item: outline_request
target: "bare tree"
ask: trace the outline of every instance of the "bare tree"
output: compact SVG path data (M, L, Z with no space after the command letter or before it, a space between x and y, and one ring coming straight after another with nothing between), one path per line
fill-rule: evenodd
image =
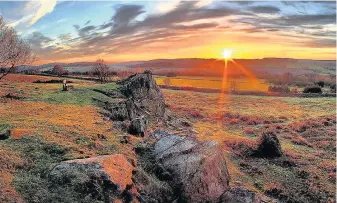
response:
M29 43L19 37L14 29L7 26L4 22L2 17L0 15L0 69L6 70L0 74L0 80L9 73L13 69L16 67L31 64L35 60L35 56L32 52Z
M66 71L64 69L60 64L56 64L53 68L51 72L53 72L51 73L59 76L63 75Z
M109 68L108 66L103 59L98 59L95 63L92 69L93 73L98 76L100 81L103 83L103 82L107 82L107 81L109 74Z

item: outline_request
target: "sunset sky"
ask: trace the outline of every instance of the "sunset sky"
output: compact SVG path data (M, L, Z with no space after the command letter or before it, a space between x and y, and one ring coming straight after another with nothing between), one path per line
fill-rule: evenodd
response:
M274 1L262 2L250 2L207 0L197 2L193 1L180 2L176 0L166 1L113 1L92 2L88 1L69 1L41 0L37 1L0 2L0 13L8 24L16 29L19 34L31 42L34 51L40 60L36 63L94 61L98 58L103 58L107 61L114 62L145 60L163 58L221 58L223 48L233 48L233 58L255 58L274 57L336 60L336 5L335 1L327 2L278 2Z

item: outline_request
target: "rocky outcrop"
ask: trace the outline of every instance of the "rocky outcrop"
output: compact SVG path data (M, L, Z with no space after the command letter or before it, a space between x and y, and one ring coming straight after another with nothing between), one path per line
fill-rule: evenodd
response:
M258 147L256 151L254 153L255 156L269 158L279 157L282 156L282 152L281 145L275 133L273 132L263 132L258 141Z
M146 71L143 73L138 73L127 78L117 83L120 86L115 90L110 90L103 93L106 95L113 98L118 98L119 102L113 103L106 102L103 106L106 111L102 112L114 122L120 122L117 124L113 124L113 126L120 126L119 130L124 130L125 126L129 133L139 136L144 136L146 128L147 121L152 120L164 119L165 113L165 104L162 92L154 80L150 71Z
M65 190L77 200L81 199L84 202L94 202L98 201L105 202L130 202L134 200L137 195L136 189L133 187L132 174L134 168L127 160L124 156L120 154L110 155L100 156L84 159L79 159L62 162L54 168L52 170L48 175L48 179L52 184L52 191L63 191Z
M133 102L128 104L130 108L135 107L134 111L129 111L129 116L131 120L135 118L140 114L148 117L157 118L163 118L165 113L165 107L164 98L160 88L157 85L155 80L153 79L151 71L146 71L143 73L139 73L131 76L126 79L117 83L122 86L119 89L123 95L127 98Z
M154 155L159 168L161 168L161 174L157 174L158 176L167 180L175 192L179 190L178 201L189 202L214 202L218 200L223 193L229 190L229 175L227 170L226 163L221 150L215 142L202 142L195 139L165 132L159 132L154 135L158 140L154 146Z

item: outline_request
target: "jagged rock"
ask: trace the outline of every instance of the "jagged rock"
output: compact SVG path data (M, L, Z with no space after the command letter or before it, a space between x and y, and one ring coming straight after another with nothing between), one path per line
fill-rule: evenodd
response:
M281 145L275 133L273 132L263 132L258 141L258 147L254 154L256 156L260 157L264 157L269 158L278 157L282 156L282 152Z
M124 132L128 131L129 127L129 122L127 121L113 121L112 123L112 127L121 131L125 131Z
M219 203L262 203L273 202L271 199L263 195L260 195L254 192L250 191L243 187L239 187L237 188L233 188L223 194L220 199Z
M137 167L137 169L135 173L134 174L133 179L136 186L137 184L137 191L139 192L140 196L140 202L145 202L158 203L173 202L177 198L174 196L174 192L170 186L167 182L160 181L158 178L145 172L141 167Z
M159 163L166 173L170 171L172 179L169 183L173 188L174 191L178 191L181 193L177 196L179 201L192 202L214 202L218 200L223 193L229 190L229 176L225 160L221 151L216 142L202 142L195 139L165 132L158 132L154 135L158 140L154 146L154 152L157 162Z
M116 103L112 103L106 102L104 107L109 113L105 115L108 116L114 121L124 121L128 119L129 119L129 115L127 105L128 104L124 101L123 101Z
M143 137L146 130L147 122L147 120L143 117L139 117L141 118L137 118L133 120L132 120L129 128L129 132L130 134Z
M9 125L1 125L0 123L0 140L4 140L9 138L11 133L11 130Z
M94 202L98 201L109 202L121 201L126 202L130 202L138 195L133 185L132 174L134 168L123 155L117 154L115 155L110 155L100 156L84 159L78 159L62 162L58 165L49 173L48 178L52 184L51 189L54 191L64 191L66 188L68 195L76 195L76 199L80 198L85 202Z
M138 111L142 111L141 113L148 116L153 117L157 117L162 118L165 113L165 105L163 95L160 88L157 85L155 80L153 79L151 71L146 71L143 73L139 73L131 76L117 83L122 86L119 89L124 96L131 99L135 105ZM131 119L135 118L130 115Z
M163 96L161 90L154 80L150 71L146 71L143 73L138 73L131 76L117 83L119 86L117 90L109 90L105 92L99 90L95 90L113 98L119 98L123 101L121 101L114 103L105 102L103 105L105 111L103 112L105 116L110 118L113 121L130 121L131 124L127 130L130 133L142 136L144 135L147 123L147 120L152 120L165 119L165 104ZM138 120L139 118L143 118L142 120Z

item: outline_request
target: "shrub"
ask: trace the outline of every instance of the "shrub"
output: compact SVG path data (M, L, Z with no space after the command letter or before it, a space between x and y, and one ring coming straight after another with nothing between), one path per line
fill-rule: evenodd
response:
M330 92L332 93L336 93L336 84L331 84L330 87Z
M290 88L287 86L284 85L280 86L269 86L268 89L269 92L273 92L284 93L288 93L290 92Z
M275 133L271 131L265 131L267 132L263 132L261 136L259 138L257 144L258 142L258 147L254 154L255 156L262 157L270 158L283 156L282 155L281 145Z
M319 82L314 83L320 87L324 87L325 86L325 82L323 81L317 81Z
M303 91L303 93L322 93L322 91L321 87L315 86L313 87L306 87Z

